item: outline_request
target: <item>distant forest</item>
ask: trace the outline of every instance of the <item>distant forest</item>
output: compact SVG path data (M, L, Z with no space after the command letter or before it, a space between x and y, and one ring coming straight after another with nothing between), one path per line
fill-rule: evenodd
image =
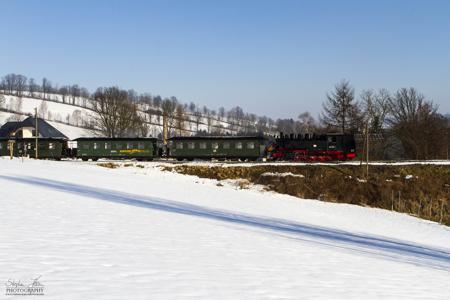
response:
M362 141L368 137L372 144L370 153L371 159L390 159L398 157L409 159L449 159L450 122L448 117L441 114L435 104L413 87L401 88L393 93L385 89L377 90L364 90L357 96L349 81L343 80L338 83L325 95L320 115L317 120L308 112L301 112L296 119L275 119L246 112L239 106L226 110L223 106L216 110L193 103L183 103L175 97L165 98L147 93L141 94L133 90L124 90L117 87L100 87L91 93L87 89L76 84L59 86L44 78L39 82L20 74L7 74L0 79L0 90L2 94L52 100L53 95L59 95L64 103L72 104L81 99L82 106L94 111L95 115L92 126L100 130L107 136L115 137L131 135L148 135L143 125L147 115L156 115L164 120L170 128L170 135L192 134L186 126L187 121L197 123L195 134L204 135L239 134L262 134L271 135L281 132L285 134L301 134L331 132L354 134ZM5 99L0 96L0 109Z

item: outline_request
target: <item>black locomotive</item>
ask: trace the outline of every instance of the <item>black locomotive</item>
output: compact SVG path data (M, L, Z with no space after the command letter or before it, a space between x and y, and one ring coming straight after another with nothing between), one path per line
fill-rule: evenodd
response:
M353 135L335 134L324 134L320 135L312 134L284 135L282 132L274 141L267 146L267 154L269 160L300 161L340 161L353 159L356 157L355 140Z

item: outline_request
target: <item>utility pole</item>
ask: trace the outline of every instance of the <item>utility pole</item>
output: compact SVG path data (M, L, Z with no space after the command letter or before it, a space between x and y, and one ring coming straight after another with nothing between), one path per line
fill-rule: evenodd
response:
M168 133L168 119L167 121L168 117L167 114L164 113L163 116L163 144L166 145L167 145Z
M38 159L38 138L39 134L38 131L38 121L37 106L35 109L35 159Z
M366 169L367 181L369 178L369 124L367 121L366 126Z

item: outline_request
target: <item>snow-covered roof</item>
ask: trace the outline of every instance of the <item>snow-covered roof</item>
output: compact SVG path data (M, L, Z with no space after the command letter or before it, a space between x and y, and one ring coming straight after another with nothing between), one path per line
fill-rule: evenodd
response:
M10 137L12 133L16 131L20 128L29 127L35 128L36 124L36 119L33 117L27 117L24 121L20 122L8 122L3 125L0 129L0 137ZM43 119L37 118L39 136L46 138L57 138L68 139L68 137L52 126Z

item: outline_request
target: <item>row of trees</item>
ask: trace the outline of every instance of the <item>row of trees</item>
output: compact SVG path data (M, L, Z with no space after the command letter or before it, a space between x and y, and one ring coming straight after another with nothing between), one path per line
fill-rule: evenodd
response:
M76 84L72 85L66 85L59 87L57 85L53 85L46 77L42 79L41 83L37 83L34 78L28 78L24 75L11 73L4 76L0 81L0 89L6 94L19 96L17 97L27 96L44 99L51 100L51 95L56 94L62 95L62 101L65 103L75 104L75 98L89 98L90 95L87 89Z
M227 131L243 134L248 133L266 133L275 126L275 121L265 116L259 117L254 114L245 113L242 108L238 106L227 111L224 107L220 107L217 111L204 106L200 106L192 102L188 104L179 102L176 97L164 98L158 95L154 96L148 93L140 94L132 90L121 90L127 93L127 100L137 104L139 109L155 115L158 119L164 116L168 116L170 127L175 128L177 132L181 132L186 128L190 121L195 123L195 127L190 129L196 131L201 131L200 126L202 124L207 125L202 134L220 134ZM28 96L34 98L56 101L80 106L91 109L96 106L96 96L97 91L91 94L87 89L76 84L59 86L54 84L49 80L45 78L38 84L36 80L32 78L28 78L24 75L11 73L2 77L0 81L0 91L5 94L21 97ZM220 125L227 122L227 130Z
M366 135L378 137L374 153L379 158L385 158L387 151L392 150L393 141L398 141L402 147L402 156L409 159L427 159L448 158L450 126L449 119L438 112L438 108L432 101L428 100L414 88L402 88L391 95L385 88L378 91L368 90L363 91L358 99L356 99L354 90L348 81L343 81L336 85L334 91L327 95L327 100L323 105L323 111L321 115L321 122L327 131L336 131L346 133L362 133Z

